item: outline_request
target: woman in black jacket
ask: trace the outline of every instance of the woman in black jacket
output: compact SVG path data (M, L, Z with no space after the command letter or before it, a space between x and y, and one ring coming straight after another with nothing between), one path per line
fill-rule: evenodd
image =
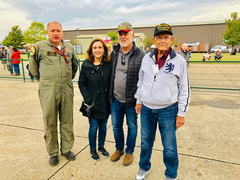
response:
M99 160L99 156L96 150L96 146L97 132L98 130L98 150L104 157L109 157L109 154L104 147L106 137L108 116L110 115L109 87L110 80L111 66L110 59L108 55L108 49L103 40L101 39L94 39L90 44L87 53L87 59L82 63L78 84L85 103L89 105L93 105L91 114L89 118L89 126L90 124L88 135L90 147L90 153L91 157L95 160Z

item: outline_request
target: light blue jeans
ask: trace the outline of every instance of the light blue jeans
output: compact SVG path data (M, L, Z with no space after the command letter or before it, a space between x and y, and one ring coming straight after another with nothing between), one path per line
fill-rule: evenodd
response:
M115 98L114 98L112 103L111 104L111 112L113 131L116 145L115 146L117 151L121 151L124 150L124 132L123 128L124 116L126 113L126 121L128 128L126 144L127 145L126 152L126 153L131 154L134 152L135 144L136 144L137 130L138 126L137 125L137 114L135 111L135 107L127 107L126 108L125 103L120 102Z
M178 104L176 103L168 107L161 109L150 109L143 105L141 111L141 147L140 160L139 165L141 170L147 171L151 168L151 164L150 159L151 159L152 149L154 144L157 126L157 124L160 132L163 148L163 160L166 167L165 176L171 178L177 178L178 163L179 165L178 156L176 136L176 126L175 126L177 111L178 113Z

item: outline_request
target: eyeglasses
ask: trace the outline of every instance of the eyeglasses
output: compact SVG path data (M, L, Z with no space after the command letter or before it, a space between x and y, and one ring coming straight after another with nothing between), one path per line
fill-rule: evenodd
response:
M167 41L173 37L169 36L165 36L161 37L163 36L159 37L157 36L156 35L155 40L160 41L165 40L163 41Z
M121 64L124 65L125 65L125 54L122 54L121 59Z

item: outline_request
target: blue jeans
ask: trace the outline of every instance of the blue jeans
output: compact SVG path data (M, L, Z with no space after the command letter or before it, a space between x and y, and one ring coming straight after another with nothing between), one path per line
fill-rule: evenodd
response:
M14 68L14 70L16 74L20 74L20 69L19 64L12 64Z
M134 152L135 144L136 144L137 130L138 126L137 125L137 114L135 111L135 107L127 107L126 108L125 103L120 102L115 98L114 98L112 103L111 104L111 112L113 131L116 145L115 146L117 151L122 151L124 148L124 132L123 128L124 114L126 114L126 121L128 128L126 144L127 145L126 152L127 153L131 154Z
M154 144L157 124L160 132L163 148L163 160L166 167L165 176L171 178L177 178L178 163L179 165L178 158L177 146L176 135L176 128L175 124L176 120L176 116L178 111L178 102L168 107L161 109L150 109L143 105L141 111L141 146L140 161L139 163L140 169L147 171L151 168L151 164L150 159L151 159L152 149Z
M107 129L106 129L108 118L104 119L100 119L96 120L96 119L89 118L89 126L90 124L88 135L90 147L91 150L96 150L96 146L97 132L98 130L98 147L104 147L106 137Z

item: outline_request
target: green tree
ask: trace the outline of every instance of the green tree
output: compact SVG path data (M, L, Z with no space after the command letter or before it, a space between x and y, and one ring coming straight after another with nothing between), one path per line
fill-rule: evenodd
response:
M118 42L118 36L116 32L117 31L109 31L107 34L108 37L110 37L112 42L114 43Z
M143 40L144 47L145 46L147 48L152 47L150 46L154 44L153 38L148 36Z
M12 30L13 31L9 32L8 36L6 36L2 43L4 44L2 45L8 46L6 47L13 46L17 48L23 48L23 33L20 27L18 26L14 26L13 25Z
M223 33L223 37L225 40L225 44L232 46L232 48L235 46L240 44L240 18L239 20L237 12L233 12L232 14L231 12L231 19L225 20L226 24L226 33Z
M36 22L32 22L30 26L24 33L24 42L27 44L32 44L42 40L45 40L46 38L46 32L45 27L43 23L38 22L34 21Z

